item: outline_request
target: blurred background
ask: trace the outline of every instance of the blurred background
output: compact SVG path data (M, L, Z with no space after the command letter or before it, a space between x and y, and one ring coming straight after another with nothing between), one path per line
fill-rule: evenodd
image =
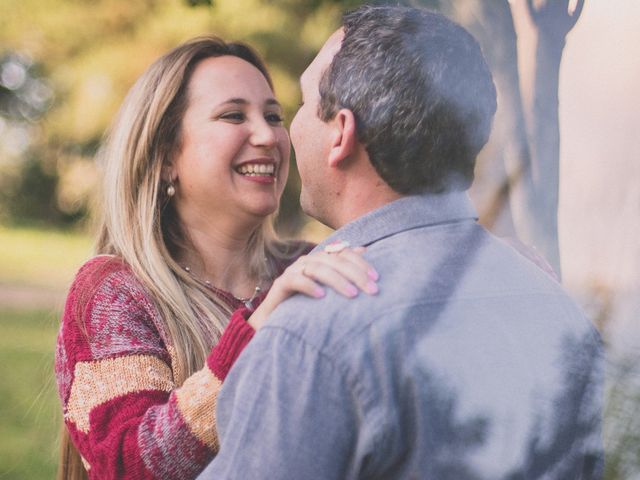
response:
M366 2L327 0L0 0L0 479L51 479L56 469L60 412L52 371L55 337L66 290L78 266L92 254L91 206L99 177L93 157L112 116L137 76L158 56L188 38L209 33L250 43L265 57L274 78L277 94L290 122L299 100L298 77L336 26L343 11ZM607 349L607 382L605 419L606 479L640 479L640 152L640 2L630 0L425 0L408 2L440 10L468 27L481 42L494 73L499 93L499 109L491 139L478 162L472 195L484 224L499 236L516 237L538 249L562 276L563 283L601 330ZM293 167L277 224L284 234L318 240L329 231L304 216L298 208L299 179Z

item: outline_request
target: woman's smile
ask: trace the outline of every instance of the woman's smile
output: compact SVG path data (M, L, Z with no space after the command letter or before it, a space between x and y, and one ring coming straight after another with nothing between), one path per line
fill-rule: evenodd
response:
M256 158L242 163L235 168L235 171L247 179L258 183L269 184L275 183L277 174L277 165L275 159L265 158Z

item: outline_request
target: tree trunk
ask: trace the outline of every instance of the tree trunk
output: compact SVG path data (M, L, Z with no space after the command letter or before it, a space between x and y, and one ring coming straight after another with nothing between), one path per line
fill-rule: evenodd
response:
M504 165L503 176L481 214L481 221L489 228L493 228L497 219L505 209L510 207L513 226L518 236L526 243L533 243L536 219L535 204L535 193L531 174L531 157L522 98L518 65L517 39L510 7L507 0L457 0L444 6L445 12L464 25L479 41L493 74L498 94L498 107L490 143L496 146L485 149L495 151L500 158L487 159L491 162L502 161Z
M540 249L559 274L560 270L560 260L558 230L559 177L560 136L559 131L559 99L558 95L560 66L567 33L575 26L584 6L584 0L578 0L574 10L570 11L571 0L526 0L527 9L537 32L533 88L533 100L531 120L532 176L535 192L537 220L533 238Z
M486 211L482 212L483 223L491 227L502 210L506 208L508 200L516 233L526 243L539 249L560 276L561 269L558 238L559 144L558 92L560 64L566 35L575 24L583 8L584 0L578 0L574 12L567 11L572 0L526 0L526 7L538 33L534 61L533 102L531 111L526 115L520 87L521 73L518 69L517 39L511 8L507 0L456 0L442 4L443 10L470 30L480 42L493 73L498 93L498 109L491 141L501 146L493 151L501 152L506 174L502 185L498 187ZM527 119L531 125L527 129Z

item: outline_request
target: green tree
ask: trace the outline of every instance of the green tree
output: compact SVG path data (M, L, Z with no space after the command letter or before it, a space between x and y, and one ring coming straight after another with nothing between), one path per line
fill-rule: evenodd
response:
M32 147L25 156L42 165L40 169L25 165L23 175L45 173L53 188L37 197L48 204L41 209L57 221L79 219L87 209L87 196L96 175L80 175L89 164L104 132L128 88L145 67L158 56L181 41L198 34L215 33L227 39L243 40L254 46L263 54L271 68L277 92L290 120L298 102L297 78L338 24L342 13L365 2L350 0L259 0L213 1L185 0L129 2L125 0L69 1L60 0L11 2L0 0L0 48L24 53L41 64L55 93L55 102L32 132ZM490 198L482 212L482 222L493 228L500 216L525 242L536 245L559 272L557 221L559 147L558 122L558 75L565 37L579 17L584 1L580 0L572 14L568 10L569 0L525 2L540 35L536 53L533 108L529 111L522 100L516 43L517 39L510 6L507 0L455 0L444 2L436 0L399 1L440 9L466 26L479 38L493 69L501 101L493 136L478 169L478 176L486 182L476 190L491 188ZM283 202L281 224L289 231L296 231L305 221L298 208L298 185L294 167ZM26 210L19 215L29 217Z

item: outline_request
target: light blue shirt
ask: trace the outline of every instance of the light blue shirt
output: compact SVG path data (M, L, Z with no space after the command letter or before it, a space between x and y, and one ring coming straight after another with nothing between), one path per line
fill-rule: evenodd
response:
M600 479L602 467L601 424L602 392L602 349L598 333L560 286L536 265L477 225L474 211L464 193L405 197L374 211L336 231L324 244L338 239L367 247L366 258L380 273L378 296L361 295L351 300L330 292L321 301L298 295L281 304L245 350L227 378L218 400L217 423L222 449L199 479L459 479Z

